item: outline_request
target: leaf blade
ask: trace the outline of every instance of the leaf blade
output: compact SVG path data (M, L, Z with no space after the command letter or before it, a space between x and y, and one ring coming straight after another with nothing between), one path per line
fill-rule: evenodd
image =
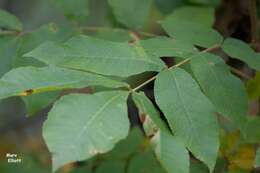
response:
M58 7L63 10L64 15L70 20L71 20L85 21L89 14L89 1L87 0L72 0L74 1L68 0L55 0L54 2L57 6Z
M260 118L258 117L249 117L247 121L246 127L244 132L245 134L245 138L248 143L256 143L260 141Z
M154 56L161 57L169 57L173 56L176 57L187 58L193 54L198 52L196 48L191 44L177 40L172 39L167 37L156 37L154 38L153 38L145 40L141 40L140 43L144 48L147 52L153 54Z
M22 67L14 69L10 71L3 76L0 81L2 83L0 86L0 99L13 96L25 96L37 93L60 90L68 88L81 88L92 85L92 86L97 85L109 87L122 87L121 83L126 86L124 83L115 81L108 78L102 76L89 73L72 70L61 68L48 66L40 68L34 67Z
M150 7L152 3L152 1L150 0L145 0L141 1L135 0L127 1L129 0L108 0L109 4L112 8L115 16L118 21L128 27L136 29L139 29L144 26L144 25L149 14Z
M22 25L20 21L19 21L17 17L4 10L1 10L0 8L0 28L3 28L9 30L21 31L22 29Z
M219 113L220 113L236 125L241 129L243 129L246 122L246 117L248 109L248 101L245 88L242 82L237 78L230 73L228 68L225 63L221 58L209 53L203 53L205 54L200 54L196 57L191 60L191 68L194 75L201 87L206 96L209 98L216 108Z
M184 6L174 10L173 15L172 13L173 18L180 19L187 21L192 21L196 23L200 23L202 25L209 27L211 27L214 23L215 18L214 13L214 8L210 7L189 6L188 6Z
M150 100L146 97L144 93L133 93L132 97L139 111L139 115L142 120L144 118L143 122L143 127L145 132L148 137L151 137L151 141L154 147L155 153L159 161L167 172L172 173L178 172L179 173L189 173L189 156L188 152L184 146L181 141L179 141L176 137L172 135L168 128L161 118L159 112L155 108ZM143 117L145 113L145 118Z
M129 126L129 122L127 114L127 110L126 101L128 94L127 92L119 91L112 91L110 92L104 92L91 95L79 94L73 94L62 97L54 106L49 113L48 118L44 124L43 129L43 135L49 149L53 154L53 170L56 170L63 165L70 162L88 159L89 158L99 153L104 153L112 149L117 142L128 135ZM74 128L67 128L68 126ZM76 114L77 118L74 118ZM109 117L108 115L114 115Z
M24 101L27 112L27 116L32 116L39 111L45 108L55 101L58 97L60 94L60 92L58 91L54 91L50 92L47 92L36 94L31 95L26 97L22 97L23 102Z
M62 45L49 42L46 43L25 55L26 56L33 57L47 64L52 64L68 68L83 70L106 75L111 75L125 77L147 71L159 71L166 66L161 61L159 62L158 60L148 56L145 51L141 46L137 45L130 45L127 43L114 42L98 39L91 37L81 35L81 36L74 37Z
M199 46L207 48L210 47L221 44L223 39L221 35L215 30L211 28L211 25L213 16L208 18L211 14L205 15L203 15L203 10L201 11L201 9L196 7L193 10L197 11L197 13L193 13L187 12L183 13L182 10L176 12L174 12L170 15L162 22L162 26L165 31L173 38L177 40L181 40ZM205 21L203 24L200 20L202 16L204 16ZM211 13L210 10L204 10L204 12L209 13ZM199 14L197 20L196 17L194 19L194 15L196 16L196 14ZM201 13L202 12L202 15L199 13ZM192 16L189 15L192 14ZM182 17L185 16L187 17Z
M251 47L247 44L240 40L232 38L227 38L224 42L222 46L222 50L223 49L225 53L227 53L230 57L238 59L245 62L246 63L251 67L257 70L258 71L260 71L260 55L259 53L255 53Z
M176 68L174 69L166 70L161 72L158 76L155 82L155 95L156 101L159 106L160 107L169 123L171 129L175 135L183 141L186 146L195 156L206 164L212 172L216 161L219 146L217 121L214 114L215 110L211 103L209 101L201 92L198 86L188 73L181 69Z

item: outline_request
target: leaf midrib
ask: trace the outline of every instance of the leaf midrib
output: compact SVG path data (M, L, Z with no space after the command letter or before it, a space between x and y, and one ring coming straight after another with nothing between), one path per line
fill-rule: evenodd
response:
M189 117L189 113L188 110L187 110L182 97L182 94L181 94L178 82L172 72L169 74L171 74L173 78L175 83L176 83L176 86L177 94L180 99L180 101L185 112L185 116L187 120L188 118L189 123L191 124L191 128L194 133L196 137L194 138L193 139L191 135L189 136L189 140L187 141L194 141L194 140L199 144L198 140L197 142L196 139L200 139L197 137L199 137L199 133L198 135L197 131L194 126L193 123L192 119ZM190 142L189 143L190 146Z
M116 99L122 95L119 94L109 99L103 106L99 108L95 114L89 119L83 127L81 131L79 133L77 137L73 141L77 143L77 142L82 136L88 128L91 123L95 120L108 105ZM74 143L72 143L71 146L71 148L75 148L76 147Z
M121 61L125 61L129 62L130 61L134 61L148 63L153 64L157 66L160 66L160 64L156 63L156 62L149 58L144 59L144 58L141 59L137 58L133 58L129 59L125 58L112 57L108 57L102 56L104 57L94 56L71 56L67 55L68 60L67 61L59 62L62 63L69 63L75 59L85 59L91 61L96 60L97 62L97 60L101 61L99 60ZM41 61L46 61L43 59L41 59ZM68 58L69 56L70 58Z

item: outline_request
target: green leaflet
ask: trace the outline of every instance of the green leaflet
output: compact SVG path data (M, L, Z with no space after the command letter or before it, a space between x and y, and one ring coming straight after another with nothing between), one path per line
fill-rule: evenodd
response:
M75 31L71 28L68 26L57 26L57 25L53 23L49 23L49 24L42 25L42 26L33 32L25 34L20 37L20 43L18 48L16 57L13 64L14 67L27 66L42 66L45 64L44 63L32 58L24 56L23 55L34 49L44 42L48 40L48 41L59 42L63 42L74 35Z
M189 6L184 6L177 9L175 9L171 17L175 19L189 21L191 21L195 23L198 23L205 26L210 27L214 24L215 19L214 12L215 11L214 8L210 7Z
M145 95L144 93L133 93L133 99L138 108L140 117L142 119L145 132L148 137L152 136L152 142L155 148L155 152L160 162L164 168L169 173L189 173L189 156L188 152L184 146L176 137L172 135L167 127L160 117L160 115L151 102Z
M141 0L143 1L137 0L108 0L109 4L110 5L117 20L124 25L130 28L137 29L139 29L143 27L144 26L149 14L151 5L152 4L152 0Z
M16 49L18 50L14 51L8 51L8 56L5 56L5 59L12 60L12 64L13 68L15 68L23 66L35 66L40 67L45 65L41 62L35 59L28 57L23 57L24 54L30 51L38 46L42 43L48 40L56 42L62 42L66 40L72 36L76 32L70 26L64 25L59 26L53 23L49 23L41 26L39 28L32 32L26 33L21 36L16 40L19 44ZM50 93L43 93L34 95L27 97L22 97L22 98L25 103L27 110L28 116L32 115L53 102L55 99L57 94L54 94L54 92ZM16 52L16 56L13 58L8 57ZM5 66L6 69L9 66ZM5 68L0 68L3 69Z
M103 28L99 30L98 30L93 34L92 35L96 38L117 42L125 42L129 41L133 39L131 36L129 31L127 30L111 28Z
M191 162L190 169L190 173L209 173L209 171L205 165L204 165L200 162L192 160ZM212 171L215 173L215 171L216 170ZM221 172L216 172L216 173L220 173Z
M167 172L168 173L189 173L189 169L190 163L189 158L189 154L184 145L178 138L172 135L163 131L158 131L152 139L152 142L155 146L155 152L159 160L164 168Z
M163 112L169 124L171 129L175 136L182 140L186 146L194 155L196 157L205 163L209 168L212 171L216 162L219 145L217 120L215 116L215 110L213 106L210 101L206 98L200 90L198 85L187 72L179 68L175 68L173 69L165 70L160 73L159 74L155 82L155 95L156 101L159 106Z
M144 152L134 156L130 161L128 167L126 168L128 168L126 172L129 173L166 173L162 168L159 163L156 159L154 155L151 150L147 150L149 151L144 151Z
M55 170L67 163L84 160L89 158L97 154L104 153L112 149L117 142L128 136L129 124L126 101L129 92L117 91L112 91L110 92L102 92L91 95L81 94L71 94L63 97L55 103L48 115L48 118L44 124L43 129L43 135L46 143L49 149L53 154L53 170Z
M195 162L191 162L190 171L190 173L209 173L208 169L206 168L208 167L206 167L202 164L198 162L199 163ZM214 171L215 173L215 170Z
M172 37L177 40L181 40L199 46L208 48L216 45L221 44L221 43L223 39L221 35L216 31L209 26L199 23L195 22L192 20L184 20L180 18L173 13L173 14L169 16L162 22L162 26L167 33Z
M34 67L22 67L14 69L5 74L0 80L0 99L1 99L13 96L25 96L33 94L42 92L60 90L68 88L82 88L88 86L97 86L116 87L120 87L127 86L127 84L115 81L102 76L89 73L66 69L50 66L48 67L44 67L40 68Z
M245 134L245 138L246 142L251 143L255 143L260 142L260 118L258 117L249 117L247 121L246 127L244 132Z
M208 53L202 53L204 54L199 54L190 61L191 68L194 75L201 87L206 96L209 98L216 108L218 112L230 120L236 125L242 129L246 122L246 117L248 109L247 96L245 88L241 80L234 76L230 73L228 68L223 60L215 55Z
M255 167L260 167L260 146L257 150L256 154L255 163Z
M1 36L0 39L0 77L5 73L10 70L11 70L13 64L14 58L15 58L18 46L18 41L20 40L16 37L12 36Z
M222 46L223 49L225 53L226 53L233 58L235 58L245 62L246 63L251 67L257 70L258 71L260 71L260 53L256 53L249 45L242 41L237 39L231 38L227 38Z
M83 21L81 22L85 21L89 14L89 0L76 0L70 1L72 0L54 0L55 4L61 9L62 9L65 16L70 20L74 20Z
M259 98L260 98L260 72L257 72L255 77L252 79L248 80L246 84L247 88L248 95L250 99L251 100L255 100Z
M91 37L81 35L81 36L74 37L62 45L51 42L47 42L25 55L26 56L33 57L47 64L53 64L64 67L89 71L101 74L125 77L147 71L160 71L165 66L162 61L158 61L158 58L150 57L141 46L137 45L130 45L127 43L114 42L103 40L98 39Z
M135 153L138 153L142 151L142 146L144 142L145 139L143 133L139 127L134 127L133 129L132 127L126 139L122 140L118 143L117 143L115 147L111 152L107 153L107 159L113 159L111 160L120 159L125 159L125 160Z
M125 171L126 163L122 160L109 160L105 162L104 162L96 169L95 173L124 173Z
M144 121L148 120L148 118L150 118L157 128L157 130L161 130L167 132L168 132L169 129L160 117L160 113L156 110L152 103L146 96L144 93L133 93L132 97L139 111L140 116L145 116L143 117L139 117L142 119L144 118ZM146 133L148 132L147 130Z
M86 161L87 165L76 168L74 171L68 173L87 173L88 170L89 172L90 173L125 173L125 169L127 168L129 162L133 156L137 154L142 153L144 143L146 140L143 135L143 133L139 127L135 127L130 129L128 136L124 139L118 142L115 146L111 151L104 154L98 155ZM103 158L100 161L99 158Z
M166 37L156 37L149 39L140 41L141 46L149 53L157 57L172 57L170 56L177 57L187 58L190 56L195 53L198 53L197 49L191 44L182 41L176 40Z
M0 28L2 28L8 30L12 30L21 31L22 29L22 25L20 21L16 18L17 17L11 14L6 11L0 9Z

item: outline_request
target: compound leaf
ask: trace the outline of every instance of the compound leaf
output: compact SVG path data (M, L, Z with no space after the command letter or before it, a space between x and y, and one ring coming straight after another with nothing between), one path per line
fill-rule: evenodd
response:
M215 109L212 104L207 98L200 90L198 85L189 74L182 69L176 68L173 69L165 70L160 73L159 74L155 82L155 95L156 101L159 106L163 112L165 116L168 121L169 125L175 136L182 140L186 146L194 155L196 157L205 163L209 168L212 171L216 162L217 155L219 146L218 133L218 129L217 120L215 116Z

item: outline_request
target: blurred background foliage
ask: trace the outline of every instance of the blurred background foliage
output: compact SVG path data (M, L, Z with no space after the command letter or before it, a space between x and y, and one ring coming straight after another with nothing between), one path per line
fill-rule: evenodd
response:
M14 14L21 21L23 29L19 31L21 26L15 26L18 34L0 35L0 77L12 68L26 65L43 66L40 62L22 56L45 41L50 40L58 42L63 42L75 34L82 33L113 41L128 41L132 39L127 31L121 29L129 29L141 33L143 38L155 35L166 35L158 23L168 15L174 12L187 19L201 22L207 25L213 25L224 37L233 37L250 42L250 11L248 7L248 1L240 0L139 0L137 5L129 15L126 11L113 11L113 6L122 3L127 3L131 4L134 0L123 1L117 0L108 0L6 0L0 0L0 8ZM51 162L50 156L41 136L41 127L52 102L64 93L56 92L50 92L43 95L35 95L24 98L11 98L0 101L0 172L7 173L45 173L50 172ZM260 171L256 166L260 165L260 158L256 159L255 148L259 145L260 133L259 109L260 79L259 72L255 75L253 71L238 60L229 59L228 63L246 73L251 79L247 81L247 87L250 100L250 113L252 119L249 123L246 133L247 139L243 138L229 123L223 120L223 127L221 133L221 147L215 173L247 173ZM100 155L88 161L66 165L60 172L67 173L86 173L90 172L101 173L164 173L149 146L149 140L144 137L136 116L130 116L134 127L128 138L117 145L114 150L106 154ZM201 163L193 158L191 166L191 173L206 173L209 171ZM17 153L22 159L22 164L7 164L6 153ZM130 102L129 114L134 115L138 114ZM149 8L142 7L143 2L150 3ZM128 81L137 83L136 78L132 77ZM146 93L150 92L151 88L147 86ZM151 74L143 74L144 78ZM255 49L260 50L257 44ZM171 63L167 58L166 63ZM120 14L115 17L114 13ZM196 12L191 10L197 8ZM85 90L76 92L87 92Z

